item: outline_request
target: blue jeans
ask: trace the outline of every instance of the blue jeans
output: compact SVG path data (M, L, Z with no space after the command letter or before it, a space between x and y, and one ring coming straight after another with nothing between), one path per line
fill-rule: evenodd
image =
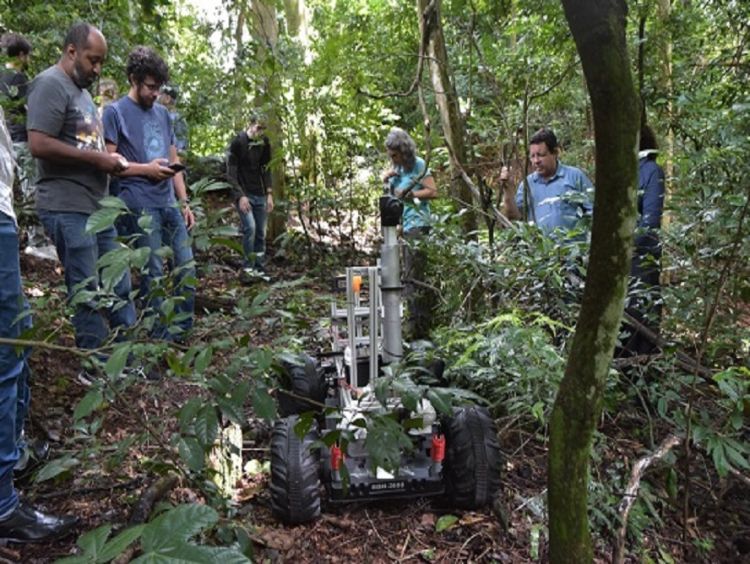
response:
M195 267L190 239L181 211L175 206L155 208L131 208L130 213L124 216L121 226L126 236L136 236L135 243L137 248L150 247L150 253L145 272L142 273L139 294L152 313L162 312L162 305L164 301L164 254L158 250L167 246L172 252L170 263L175 274L173 296L178 298L174 308L175 318L168 324L179 327L180 333L191 330L193 323L195 296ZM161 317L156 318L151 333L152 337L162 339L174 339L179 335L169 330ZM146 215L150 217L150 225L145 232L138 223L139 218Z
M13 486L13 468L19 458L18 441L28 407L29 398L27 350L19 351L14 347L0 344L0 518L14 509L18 501L17 494ZM0 211L0 338L18 338L30 325L32 319L28 316L18 320L18 316L29 308L24 296L20 277L18 232L14 220Z
M267 200L266 196L247 195L251 206L251 211L248 213L244 213L239 209L239 205L236 206L240 219L240 224L242 236L242 242L244 254L244 267L263 267L266 246L265 235L267 216Z
M96 234L86 234L85 227L90 214L70 212L40 211L38 213L48 235L54 242L65 272L65 280L68 292L68 299L72 300L79 288L89 291L96 291L99 286L99 274L97 270L97 260L109 251L117 249L119 245L114 227L110 227ZM100 305L93 300L85 300L76 304L73 319L77 347L88 349L96 349L104 344L109 334L105 316L100 309ZM114 307L107 307L106 312L110 328L114 330L120 328L125 329L135 324L135 307L129 295L131 288L130 274L126 272L114 288L114 292L121 302Z

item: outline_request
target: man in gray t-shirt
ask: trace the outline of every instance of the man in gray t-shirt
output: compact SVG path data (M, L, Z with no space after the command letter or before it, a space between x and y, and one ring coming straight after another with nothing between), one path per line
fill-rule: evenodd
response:
M87 89L98 77L107 52L107 41L98 29L86 23L79 23L70 28L63 43L63 54L58 63L38 75L30 85L27 124L30 151L38 162L37 210L47 233L55 243L58 255L65 269L65 277L69 299L81 286L90 291L98 290L97 259L106 253L118 248L115 229L111 226L95 234L86 233L86 223L91 213L97 210L99 201L108 194L108 175L123 172L129 163L118 153L108 153L105 149L102 126L96 107ZM108 338L108 329L100 310L100 304L93 300L81 300L76 304L73 322L78 347L90 349L99 348ZM128 271L115 286L115 293L126 305L109 309L109 320L112 327L127 327L135 323L135 310L129 295L131 287Z

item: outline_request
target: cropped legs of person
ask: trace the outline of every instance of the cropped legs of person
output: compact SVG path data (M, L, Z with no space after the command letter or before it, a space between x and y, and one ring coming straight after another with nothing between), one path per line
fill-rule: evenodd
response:
M248 195L251 207L251 209L248 213L244 213L237 205L237 209L240 219L240 223L244 256L244 267L263 270L264 264L266 244L265 235L267 219L267 200L265 196Z
M18 352L14 346L0 345L0 539L18 542L41 542L61 537L69 533L78 521L75 517L47 515L20 501L13 483L13 472L20 455L18 436L27 410L29 397L27 380L28 370L26 350ZM4 338L19 338L25 323L18 318L26 308L21 281L18 249L19 245L17 230L14 219L0 211L0 335Z
M96 234L89 234L84 231L89 214L66 212L40 212L40 218L48 234L53 241L64 268L69 300L75 303L73 322L77 347L87 349L97 349L105 343L109 335L109 328L118 332L118 338L122 338L122 331L132 326L135 322L135 308L130 298L131 282L127 270L113 288L115 296L125 304L110 305L103 307L95 298L79 300L78 291L96 292L99 288L99 273L97 269L97 260L105 254L120 247L116 240L117 232L112 226Z
M151 208L133 209L127 217L127 235L136 235L136 247L141 248L149 247L150 252L146 270L142 275L139 293L151 314L155 316L151 332L153 338L172 340L177 339L192 328L194 314L195 294L195 269L190 239L182 216L178 208L173 207ZM179 334L171 332L162 316L162 305L164 301L164 254L159 250L164 247L171 249L174 274L174 296L179 299L174 309L175 316L173 325L179 328ZM138 219L145 215L150 217L146 231L139 226Z

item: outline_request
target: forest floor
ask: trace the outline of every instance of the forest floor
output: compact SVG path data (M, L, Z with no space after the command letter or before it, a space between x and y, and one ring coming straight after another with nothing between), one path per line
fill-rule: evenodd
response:
M236 499L239 519L250 533L254 546L254 559L259 562L489 562L508 563L546 561L547 548L544 500L546 489L546 440L541 434L501 424L500 439L505 461L502 494L492 508L481 511L456 511L437 498L324 507L323 517L310 524L294 527L283 526L271 516L267 473L248 475L242 480ZM30 360L34 372L29 435L50 441L53 459L66 454L81 458L113 455L111 445L126 436L140 432L144 418L170 417L196 390L185 380L168 375L159 382L141 381L127 390L125 399L108 410L94 447L73 442L72 414L77 402L88 392L76 379L80 364L73 354L36 348ZM34 483L29 477L17 483L25 498L50 512L75 514L82 520L75 535L51 544L0 547L0 561L31 563L52 561L75 553L77 535L109 522L117 529L127 524L137 500L160 476L150 471L148 462L157 448L135 447L112 463L82 464L52 480ZM682 510L678 501L662 502L662 521L644 529L640 552L628 558L628 562L750 562L750 485L736 478L718 479L701 455L690 462L694 472L687 543L683 542ZM642 441L632 438L645 421L637 405L624 405L615 420L603 421L600 440L606 440L608 461L598 461L598 468L631 466L647 450ZM247 413L250 423L245 432L244 459L267 460L270 425ZM223 268L200 280L205 300L222 300L228 288L251 292L258 288L242 289L232 268ZM45 288L55 287L61 279L58 265L24 256L22 268L27 281ZM181 482L164 499L172 503L204 501L199 491ZM272 280L291 280L302 272L277 261L270 264ZM611 557L610 541L596 536L597 562L609 562ZM435 526L442 515L454 514L459 520L447 530L438 532ZM664 489L651 487L651 494L662 499L669 497ZM70 345L73 338L63 330L57 342ZM657 467L652 483L659 483ZM262 341L265 337L259 333L252 338ZM613 509L620 499L612 499Z

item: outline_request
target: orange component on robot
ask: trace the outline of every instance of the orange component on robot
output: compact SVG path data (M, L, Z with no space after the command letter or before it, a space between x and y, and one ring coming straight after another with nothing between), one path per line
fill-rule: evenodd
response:
M352 288L354 293L359 293L361 290L362 281L362 277L360 275L356 275L352 277Z
M341 464L343 460L343 454L340 447L334 444L330 447L331 455L331 467L334 472L340 470Z
M444 435L439 435L435 434L432 438L431 458L435 462L442 462L445 456L445 452L446 440Z

